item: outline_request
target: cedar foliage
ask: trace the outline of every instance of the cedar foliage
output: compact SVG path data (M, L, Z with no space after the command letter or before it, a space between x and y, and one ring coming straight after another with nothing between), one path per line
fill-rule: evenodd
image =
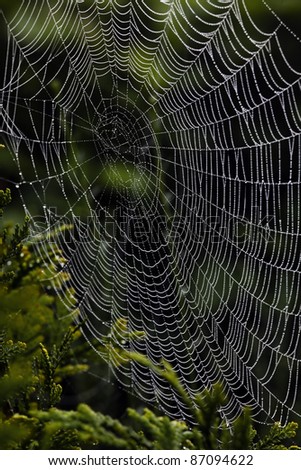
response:
M141 412L129 408L126 423L93 410L84 402L71 412L59 408L63 391L62 382L68 376L85 372L88 366L75 361L76 338L80 337L80 328L73 323L77 315L74 303L74 315L70 316L60 298L47 282L49 266L35 254L30 242L26 242L29 221L25 220L22 226L0 228L0 445L0 449L165 449L211 450L216 449L296 449L293 440L296 434L297 424L292 422L282 428L278 422L269 428L265 436L259 437L253 427L250 411L246 409L230 428L223 420L218 411L225 402L221 387L217 384L211 391L206 391L192 400L187 394L176 374L166 361L156 366L140 354L123 351L109 339L103 346L111 357L114 353L120 364L137 361L168 381L189 409L195 422L194 426L162 416L147 408ZM56 289L62 289L70 304L73 300L72 292L66 287L67 275L59 274ZM129 338L125 320L121 319L112 328L119 333L110 336ZM3 213L3 209L11 200L10 191L0 191L0 218ZM48 254L52 264L64 262L60 252L52 247ZM136 332L138 338L144 333Z

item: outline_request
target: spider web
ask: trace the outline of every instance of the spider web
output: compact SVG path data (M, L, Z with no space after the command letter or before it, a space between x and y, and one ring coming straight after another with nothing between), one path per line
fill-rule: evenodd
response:
M112 344L147 355L157 365L163 358L173 366L190 396L220 382L229 400L221 411L230 422L240 413L242 406L250 406L257 421L286 420L300 409L300 226L301 161L300 156L300 65L296 59L300 53L300 39L273 2L247 0L137 1L114 0L94 1L21 1L15 11L3 7L1 69L1 136L10 152L10 163L2 158L2 176L19 191L25 212L32 218L32 236L42 257L48 252L36 234L48 233L48 242L63 224L74 228L57 239L67 261L61 269L68 272L84 324L84 333L101 355L107 356L101 346L111 333ZM175 391L151 370L136 363L125 364L113 353L109 363L120 382L149 403L156 404L172 417L189 419L188 411ZM126 319L129 335L126 342L114 327L120 319ZM144 331L144 337L135 337L134 331ZM53 285L58 273L53 266Z

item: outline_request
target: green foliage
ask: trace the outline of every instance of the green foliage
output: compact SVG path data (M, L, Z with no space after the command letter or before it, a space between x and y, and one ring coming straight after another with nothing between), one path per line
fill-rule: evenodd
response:
M78 329L70 326L73 319L58 296L54 295L48 285L49 267L36 256L30 243L23 244L28 234L29 221L26 219L23 226L1 228L0 233L0 377L0 448L29 448L37 446L33 436L40 426L36 419L29 416L30 409L48 409L60 401L62 389L60 383L65 376L86 370L86 365L72 363L71 340L79 334ZM11 200L10 191L0 191L0 214L3 215L3 209ZM49 255L53 262L62 263L62 258L59 252L51 247ZM57 286L63 290L67 275L62 274L57 276ZM66 291L66 296L72 297L72 293Z
M124 424L117 420L103 414L94 412L87 404L81 404L75 411L63 411L53 407L47 411L36 411L31 414L43 425L41 435L40 448L45 449L52 448L55 437L58 433L63 431L66 438L70 433L76 437L75 441L80 448L139 450L188 450L238 450L299 449L295 445L287 446L286 441L295 438L297 426L295 422L283 427L276 423L262 439L258 439L256 433L251 424L251 414L247 411L233 423L232 427L228 427L222 422L217 410L221 403L220 387L216 386L211 394L206 392L199 397L203 404L202 408L212 411L212 415L203 412L201 425L197 424L191 427L182 421L173 420L166 416L157 416L153 411L146 409L141 413L132 409L128 410L129 424ZM65 448L69 448L67 444Z
M155 375L166 380L180 398L194 421L194 425L161 416L149 409L138 411L130 408L124 422L93 410L86 404L82 403L74 410L68 411L60 409L64 381L67 377L87 370L87 365L74 362L73 348L82 355L83 350L80 344L74 347L74 340L80 337L80 329L71 325L77 310L72 317L58 296L49 288L48 281L50 269L34 252L30 243L21 244L28 234L28 219L22 227L5 228L0 231L0 265L1 269L0 302L0 449L7 449L141 449L155 450L162 449L189 449L193 450L210 449L293 449L297 448L292 442L296 435L297 423L289 423L285 428L276 422L263 437L258 437L252 425L250 410L246 410L231 426L224 422L219 411L225 403L222 387L218 385L194 397L189 396L175 372L166 361L155 365L142 355L122 348L132 339L139 340L143 332L128 332L126 320L121 318L112 327L111 332L103 343L102 352L117 368L133 361L151 369ZM62 289L70 304L73 297L71 291L66 288L66 274L57 275L57 289ZM11 199L9 190L0 192L0 215ZM52 246L48 256L52 264L63 262L60 252Z
M296 432L298 428L298 424L294 422L290 422L287 426L283 427L281 425L279 422L275 422L267 434L263 438L258 441L256 445L256 449L261 450L283 450L287 449L285 442L288 442L296 436ZM300 449L296 446L291 444L288 448L292 450Z
M11 235L6 227L0 231L0 265L2 269L0 272L0 283L5 283L12 279L13 274L8 268L11 263L11 259L19 255L21 251L21 241L27 236L28 232L28 221L27 218L23 226L16 225L12 234ZM11 201L11 194L9 189L4 190L6 191L0 190L0 219L3 214L3 208L8 205Z

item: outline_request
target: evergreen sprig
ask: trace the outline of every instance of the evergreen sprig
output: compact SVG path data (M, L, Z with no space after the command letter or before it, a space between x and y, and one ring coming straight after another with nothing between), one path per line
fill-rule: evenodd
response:
M17 224L11 232L8 228L3 228L0 232L0 265L1 269L0 274L0 283L6 283L13 279L14 273L9 267L12 259L13 259L20 255L22 247L22 243L28 235L29 219L25 218L24 224L21 226ZM11 201L11 193L9 189L4 190L6 191L0 190L0 219L3 214L3 210Z

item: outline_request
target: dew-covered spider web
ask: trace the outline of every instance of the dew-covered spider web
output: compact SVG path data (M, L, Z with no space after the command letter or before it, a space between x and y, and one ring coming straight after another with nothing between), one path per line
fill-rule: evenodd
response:
M130 0L48 0L43 2L28 0L4 3L1 19L1 66L0 71L1 141L7 147L0 153L2 186L9 181L19 194L26 214L30 216L35 243L42 256L46 256L45 232L56 236L67 262L59 269L68 272L83 322L84 335L102 355L110 333L113 345L146 355L156 365L164 358L173 366L190 396L219 382L229 400L221 412L231 422L240 412L242 406L249 405L258 421L286 420L292 415L300 413L301 307L300 214L301 184L300 130L301 126L301 39L296 24L301 18L298 1L278 2L274 0ZM109 364L119 381L148 403L155 404L172 417L189 419L187 409L171 386L146 366L119 361L116 347ZM120 340L116 326L122 318L128 326L127 340ZM70 226L70 231L60 233L60 225ZM60 272L53 266L53 283ZM144 337L133 334L142 330Z

